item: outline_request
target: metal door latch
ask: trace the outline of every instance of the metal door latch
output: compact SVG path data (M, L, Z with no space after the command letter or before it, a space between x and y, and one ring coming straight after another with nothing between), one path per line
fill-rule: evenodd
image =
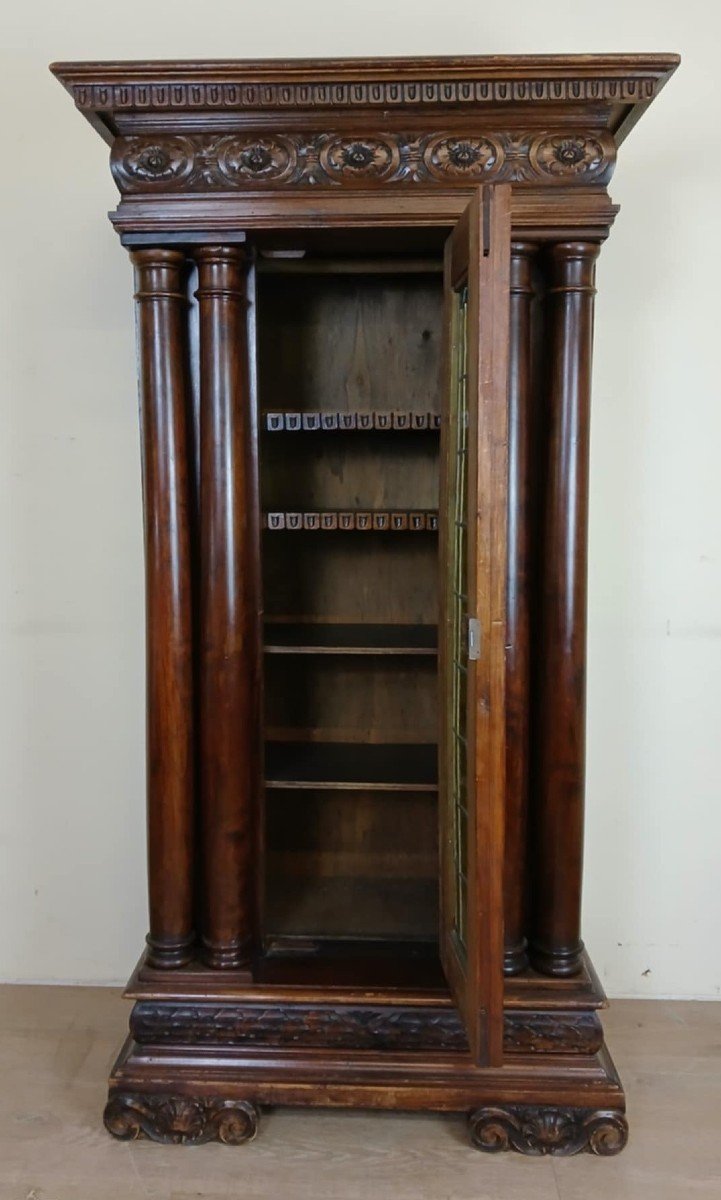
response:
M469 661L477 661L480 656L480 624L478 618L468 618L468 657Z

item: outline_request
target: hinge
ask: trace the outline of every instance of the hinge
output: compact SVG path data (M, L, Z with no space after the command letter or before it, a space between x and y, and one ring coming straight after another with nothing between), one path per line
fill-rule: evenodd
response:
M468 618L468 657L469 661L477 661L480 656L480 638L481 634L480 627L480 621L476 618Z
M485 186L482 191L482 252L484 258L490 256L490 235L491 227L490 198L490 190L488 186Z

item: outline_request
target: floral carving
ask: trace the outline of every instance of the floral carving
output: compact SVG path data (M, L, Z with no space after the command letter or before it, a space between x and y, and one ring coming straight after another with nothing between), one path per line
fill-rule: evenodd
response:
M353 139L337 138L327 142L320 150L319 160L321 168L330 177L348 178L352 177L375 178L387 176L398 166L400 159L400 146L397 138L387 140L375 139Z
M130 179L141 183L160 184L177 183L187 175L192 164L192 148L186 140L180 138L149 141L142 139L128 139L129 144L121 160L121 169L123 174Z
M431 141L425 149L424 162L431 174L437 177L464 177L477 178L493 170L502 156L501 148L486 137L456 138L445 137Z
M218 170L227 181L235 183L247 180L280 182L288 177L296 165L297 151L292 142L285 137L269 137L247 138L234 137L221 140L216 153Z
M157 191L205 192L220 189L286 186L364 187L376 183L390 186L437 183L455 186L484 181L560 185L605 182L611 175L615 153L611 136L572 131L555 134L505 133L461 134L443 133L409 134L385 132L355 137L335 133L249 133L217 136L196 134L179 137L120 137L115 140L110 160L120 192Z
M256 1107L248 1101L225 1100L213 1097L192 1097L162 1094L111 1093L104 1114L104 1123L109 1133L120 1140L133 1140L145 1136L155 1141L170 1144L200 1144L214 1140L236 1145L252 1139L257 1131L258 1113Z
M355 170L364 170L369 168L374 162L376 157L377 151L370 146L359 142L354 142L347 146L342 147L340 151L340 158L345 166Z
M543 139L532 147L530 155L532 163L539 171L552 176L595 175L605 161L604 151L600 141L593 137L580 136L557 136Z
M569 1156L584 1152L607 1156L619 1153L627 1144L628 1128L624 1114L616 1110L599 1110L544 1106L519 1106L488 1106L479 1109L469 1115L469 1132L472 1143L482 1151L494 1153L513 1149L526 1155L539 1156L544 1155Z

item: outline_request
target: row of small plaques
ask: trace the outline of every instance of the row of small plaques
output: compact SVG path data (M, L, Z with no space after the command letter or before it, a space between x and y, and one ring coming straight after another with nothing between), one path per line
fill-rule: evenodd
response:
M341 412L337 413L316 411L314 412L287 412L265 413L265 421L266 429L271 432L333 430L349 431L356 430L376 430L380 431L397 430L436 430L440 428L441 418L439 414L428 412L375 411L369 412Z
M263 515L263 527L269 530L309 530L416 531L436 531L438 527L438 512L409 511L405 512L389 512L371 511L367 512L339 511L331 512L268 512Z

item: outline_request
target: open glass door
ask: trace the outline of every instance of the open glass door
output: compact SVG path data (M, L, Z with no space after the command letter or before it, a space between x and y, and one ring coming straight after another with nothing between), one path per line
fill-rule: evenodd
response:
M507 369L509 318L510 186L479 187L446 244L444 271L446 350L441 455L440 555L442 587L440 633L441 728L440 733L441 960L451 989L466 1026L472 1057L480 1065L498 1065L502 1058L503 1008L503 936L502 893L505 762L505 667L507 475Z

